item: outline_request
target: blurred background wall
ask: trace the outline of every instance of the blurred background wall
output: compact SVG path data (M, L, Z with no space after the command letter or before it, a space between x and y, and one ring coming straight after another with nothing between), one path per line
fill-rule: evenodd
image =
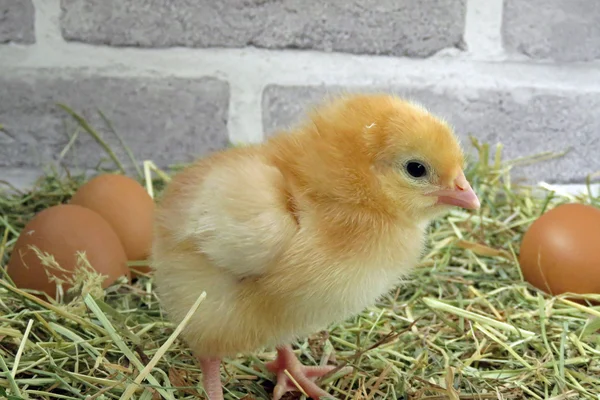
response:
M520 168L514 173L532 181L543 180L560 183L583 182L587 175L600 169L600 1L596 0L125 0L0 0L0 178L22 184L39 174L44 166L57 161L73 168L94 168L107 157L105 151L56 103L62 103L83 116L124 162L128 162L118 137L122 138L139 160L151 159L161 166L187 161L232 143L256 142L295 121L307 105L339 90L386 90L416 99L451 122L469 148L468 134L490 144L503 143L506 158L526 157L537 153L570 150L564 157Z

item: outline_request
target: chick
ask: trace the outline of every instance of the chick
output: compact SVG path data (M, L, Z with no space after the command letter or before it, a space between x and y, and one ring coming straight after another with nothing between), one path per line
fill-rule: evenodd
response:
M260 144L217 152L195 163L175 176L166 189L157 208L152 259L158 295L172 322L179 323L203 290L208 295L181 335L198 359L203 372L203 386L210 400L223 400L220 367L222 359L268 347L277 348L277 359L266 366L277 376L274 400L297 387L286 370L312 399L331 397L313 381L335 367L305 367L297 360L290 346L292 341L355 315L394 288L420 259L428 223L454 206L477 210L480 202L464 175L464 158L460 145L450 126L420 106L387 94L347 94L332 99L309 113L308 117L294 129L279 134Z

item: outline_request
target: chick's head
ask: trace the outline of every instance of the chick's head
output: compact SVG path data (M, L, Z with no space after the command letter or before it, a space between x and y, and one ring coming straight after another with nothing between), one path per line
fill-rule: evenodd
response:
M442 214L453 206L469 209L479 209L479 199L464 175L465 161L460 142L450 126L442 119L433 115L421 106L388 94L360 94L338 98L313 116L312 122L323 140L331 144L329 159L338 161L339 180L333 187L354 190L352 195L347 191L348 198L359 199L366 193L372 198L378 198L378 205L385 204L419 219L430 219Z

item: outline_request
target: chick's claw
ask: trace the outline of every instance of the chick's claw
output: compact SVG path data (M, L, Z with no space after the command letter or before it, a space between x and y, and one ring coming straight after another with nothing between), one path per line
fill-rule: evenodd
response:
M289 346L282 346L277 349L278 356L275 360L266 364L267 369L277 375L277 383L274 390L273 396L273 400L280 400L285 393L292 391L302 391L312 399L318 400L335 399L334 397L319 387L314 381L318 378L324 376L338 367L334 366L305 366L300 363ZM342 371L350 372L352 368L346 367ZM302 390L297 387L300 386Z

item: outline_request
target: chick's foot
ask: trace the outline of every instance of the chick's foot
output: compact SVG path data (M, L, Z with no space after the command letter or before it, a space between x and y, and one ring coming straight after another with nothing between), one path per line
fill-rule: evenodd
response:
M221 362L220 359L199 358L203 377L203 383L204 389L208 397L208 400L224 400L220 372L220 366Z
M317 400L334 399L336 398L320 388L314 381L318 378L327 374L338 367L334 366L306 366L302 365L293 352L291 346L282 346L276 349L278 354L275 360L266 364L267 369L277 375L277 383L274 389L273 396L273 400L280 400L285 393L292 391L299 391L298 384L310 398ZM341 370L350 372L353 368L345 367Z

